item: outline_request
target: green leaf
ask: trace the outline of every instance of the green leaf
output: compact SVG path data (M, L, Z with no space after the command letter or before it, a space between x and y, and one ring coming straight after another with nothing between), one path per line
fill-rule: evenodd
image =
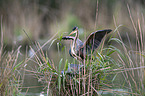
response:
M60 50L63 52L65 48L65 46L62 46L64 47Z
M108 52L107 55L108 56L109 56L115 52L115 50L112 50Z
M63 34L62 32L59 38L60 42L62 40Z
M16 65L13 69L14 72L15 70L15 69L19 67L23 62L22 60L20 63Z
M1 89L2 83L1 81L0 87Z
M64 59L61 59L59 63L59 68L58 72L59 70L58 75L58 84L59 92L60 94L61 82L61 70L62 60Z
M49 67L49 68L53 69L53 68L48 61L47 64Z
M56 69L53 68L49 62L47 62L48 67L47 68L49 71L54 72L58 74L56 70Z
M68 69L68 60L65 61L64 74Z

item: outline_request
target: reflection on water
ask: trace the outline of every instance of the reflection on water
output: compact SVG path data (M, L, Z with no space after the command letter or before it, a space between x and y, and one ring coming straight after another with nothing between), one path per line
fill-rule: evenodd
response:
M34 55L35 54L31 51L33 50L29 50L28 55L29 57L33 57Z
M110 89L110 91L104 91L100 90L99 93L100 94L104 96L112 96L116 95L123 96L128 96L130 94L127 94L128 91L124 89Z

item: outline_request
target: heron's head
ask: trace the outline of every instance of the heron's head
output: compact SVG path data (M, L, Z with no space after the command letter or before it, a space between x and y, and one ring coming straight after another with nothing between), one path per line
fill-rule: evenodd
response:
M73 30L69 35L69 36L73 34L78 32L78 27L75 26L73 29Z

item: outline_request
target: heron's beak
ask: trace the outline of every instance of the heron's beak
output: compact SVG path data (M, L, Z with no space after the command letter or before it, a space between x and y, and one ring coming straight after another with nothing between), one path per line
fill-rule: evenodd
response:
M69 34L69 36L77 32L77 30L73 31Z

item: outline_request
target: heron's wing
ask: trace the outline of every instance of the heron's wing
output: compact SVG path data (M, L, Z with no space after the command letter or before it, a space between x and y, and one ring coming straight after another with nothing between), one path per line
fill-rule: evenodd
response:
M64 40L74 40L75 37L69 36L65 36L61 38Z
M76 38L72 36L65 36L61 38L64 40L74 40ZM77 39L77 46L81 47L82 45L83 47L83 42L79 39Z
M107 29L105 30L100 30L92 33L88 36L87 40L86 40L81 48L81 49L85 49L83 48L86 47L86 51L90 51L88 52L93 51L98 47L102 40L104 36L112 31L111 29Z

